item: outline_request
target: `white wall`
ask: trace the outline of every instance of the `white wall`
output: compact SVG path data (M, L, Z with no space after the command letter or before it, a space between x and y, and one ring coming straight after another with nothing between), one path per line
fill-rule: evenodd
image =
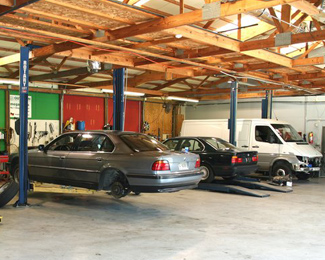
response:
M322 127L325 126L325 96L314 96L310 97L279 97L273 98L273 111L272 118L288 122L293 125L297 131L307 134L311 131L314 133L314 142L316 147L320 149L322 134ZM185 108L185 119L220 119L229 118L230 110L230 106L229 101L220 101L222 102L204 103L200 103L196 105L187 105ZM237 118L261 118L261 98L257 99L252 99L238 100L237 111Z

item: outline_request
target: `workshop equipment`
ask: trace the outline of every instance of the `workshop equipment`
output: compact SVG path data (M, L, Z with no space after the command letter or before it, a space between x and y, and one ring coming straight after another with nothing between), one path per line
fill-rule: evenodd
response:
M7 169L6 164L9 160L9 159L8 155L0 155L0 175L8 175L9 173L9 171Z

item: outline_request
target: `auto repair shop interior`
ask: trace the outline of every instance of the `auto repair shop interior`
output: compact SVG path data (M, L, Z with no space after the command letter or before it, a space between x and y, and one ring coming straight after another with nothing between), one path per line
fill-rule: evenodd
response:
M0 0L0 259L160 259L185 259L318 260L325 259L325 176L323 157L325 150L325 4L322 0Z

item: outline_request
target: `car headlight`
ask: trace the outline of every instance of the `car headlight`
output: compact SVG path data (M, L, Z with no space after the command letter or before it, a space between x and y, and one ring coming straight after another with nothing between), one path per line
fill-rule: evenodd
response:
M308 157L301 156L297 156L297 159L301 162L308 164L308 160L309 162Z

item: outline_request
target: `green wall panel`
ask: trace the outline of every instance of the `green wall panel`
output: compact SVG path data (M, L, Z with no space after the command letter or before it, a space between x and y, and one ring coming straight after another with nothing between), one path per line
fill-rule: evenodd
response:
M29 92L29 96L33 97L32 98L32 117L29 119L38 119L42 120L46 119L51 120L59 120L59 95L57 94L39 93L33 92ZM15 95L19 95L19 91L11 91L10 94Z
M4 90L0 90L0 127L1 129L5 128L5 92ZM0 151L4 151L5 149L5 144L4 140L0 140Z

